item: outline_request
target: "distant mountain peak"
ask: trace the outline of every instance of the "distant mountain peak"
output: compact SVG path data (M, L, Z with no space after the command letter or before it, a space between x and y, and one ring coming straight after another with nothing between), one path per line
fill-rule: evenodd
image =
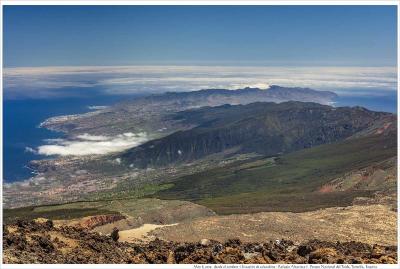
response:
M271 85L267 84L257 84L259 85L247 86L241 89L236 89L239 90L260 90L262 91L267 90L271 88Z

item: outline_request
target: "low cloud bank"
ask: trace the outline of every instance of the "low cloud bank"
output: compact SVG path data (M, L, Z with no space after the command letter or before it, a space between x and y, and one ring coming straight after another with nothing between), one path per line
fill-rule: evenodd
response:
M37 154L37 151L34 149L30 147L25 147L25 152L36 154Z
M42 145L38 147L37 152L38 154L50 156L52 155L69 156L99 155L122 151L139 145L145 142L149 139L146 133L125 133L112 137L108 136L94 136L87 134L79 135L73 140L68 140L60 139L51 141L55 144Z
M88 106L88 109L93 110L102 110L107 108L110 106Z
M397 87L397 67L276 67L254 66L125 66L92 67L44 67L22 68L4 68L4 93L6 98L51 98L70 94L87 93L98 91L104 94L121 94L158 93L168 91L185 91L215 88L237 89L248 86L266 88L270 85L277 85L291 87L308 87L321 90L346 91L350 93L355 89L362 89L370 92L388 90L396 91ZM73 90L79 89L78 93Z

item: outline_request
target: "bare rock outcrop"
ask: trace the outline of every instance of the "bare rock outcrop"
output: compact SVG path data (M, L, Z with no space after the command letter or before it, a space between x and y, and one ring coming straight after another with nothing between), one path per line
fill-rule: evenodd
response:
M353 241L336 243L314 240L298 245L288 240L280 240L265 242L244 243L238 239L232 239L222 243L209 239L194 243L180 243L156 239L148 243L139 244L116 242L114 237L118 234L118 230L113 236L104 236L97 233L91 232L84 228L75 226L54 226L47 222L24 221L5 226L3 237L3 263L109 263L113 264L126 263L370 263L397 263L397 246L370 245Z

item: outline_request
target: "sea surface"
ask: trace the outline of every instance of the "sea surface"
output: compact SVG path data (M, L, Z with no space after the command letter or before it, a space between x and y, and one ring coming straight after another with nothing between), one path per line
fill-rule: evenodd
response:
M107 106L119 101L124 97L119 96L100 95L89 98L85 97L46 99L3 100L3 178L5 182L12 182L27 179L32 175L32 171L28 169L26 165L32 160L44 159L46 157L30 152L27 148L35 148L44 144L44 140L54 138L60 138L64 134L52 131L42 128L38 128L39 124L50 117L62 115L82 113L90 111L89 106Z
M43 144L46 139L55 138L61 138L63 134L47 130L42 128L38 128L38 125L49 117L70 114L84 113L90 111L89 106L104 106L111 105L123 99L135 97L101 95L95 95L97 96L85 97L46 99L3 100L3 178L5 182L12 182L26 179L32 176L32 172L27 168L27 164L32 160L42 159L46 157L38 155L26 150L28 148L34 149ZM337 107L342 106L362 106L371 110L397 113L397 96L395 91L379 96L341 96L334 100L333 105Z
M386 93L385 95L373 96L340 96L334 100L333 105L337 107L344 106L361 106L374 111L397 113L397 95L395 91Z

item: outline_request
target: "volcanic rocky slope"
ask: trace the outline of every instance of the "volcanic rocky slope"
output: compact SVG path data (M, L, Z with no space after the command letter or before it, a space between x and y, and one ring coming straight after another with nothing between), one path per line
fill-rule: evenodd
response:
M347 107L335 108L314 103L292 102L280 103L254 103L246 105L225 105L217 107L209 107L181 112L176 115L175 119L181 122L196 125L193 129L179 131L157 140L153 140L125 152L119 156L125 164L132 165L136 167L161 166L176 163L188 162L202 158L212 154L221 152L238 153L256 153L265 156L273 156L315 146L339 141L348 138L357 133L370 129L378 122L384 121L391 125L395 121L395 117L389 113L374 112L360 107L351 108Z
M33 221L19 221L13 225L6 226L3 235L3 263L10 263L143 263L275 263L396 263L397 255L396 246L388 246L370 245L356 242L338 243L325 242L314 240L298 245L286 240L279 240L266 242L244 243L236 239L227 241L223 243L211 240L203 240L198 243L180 243L157 240L144 244L125 243L117 242L110 237L97 234L82 228L67 226L54 226L51 220L40 223Z

